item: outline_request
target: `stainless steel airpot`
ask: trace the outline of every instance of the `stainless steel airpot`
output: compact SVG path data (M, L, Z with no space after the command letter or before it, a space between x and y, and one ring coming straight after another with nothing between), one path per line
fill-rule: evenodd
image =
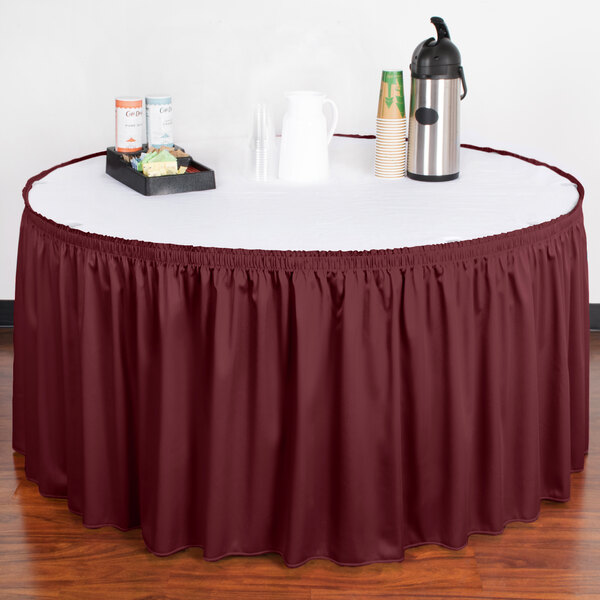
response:
M409 178L424 181L447 181L459 177L460 129L460 101L466 96L467 88L463 71L460 52L451 40L448 29L443 19L439 17L432 17L431 22L437 29L437 39L430 38L422 42L414 51L410 67L411 73L411 96L409 120L409 130L407 174Z

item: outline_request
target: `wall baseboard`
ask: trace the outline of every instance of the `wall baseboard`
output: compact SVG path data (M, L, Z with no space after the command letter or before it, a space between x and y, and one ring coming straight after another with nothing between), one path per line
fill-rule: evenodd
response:
M14 300L0 300L0 327L13 327Z
M600 330L600 303L590 303L590 330Z
M14 300L0 300L0 327L13 327ZM589 308L590 312L590 330L600 330L600 303L592 303Z

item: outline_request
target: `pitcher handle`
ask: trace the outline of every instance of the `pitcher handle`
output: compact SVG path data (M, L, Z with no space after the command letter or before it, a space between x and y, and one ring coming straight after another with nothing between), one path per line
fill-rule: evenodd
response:
M329 130L328 135L327 143L329 144L333 136L336 127L338 122L339 115L337 106L333 100L327 98L324 100L324 104L329 103L332 109L332 122Z

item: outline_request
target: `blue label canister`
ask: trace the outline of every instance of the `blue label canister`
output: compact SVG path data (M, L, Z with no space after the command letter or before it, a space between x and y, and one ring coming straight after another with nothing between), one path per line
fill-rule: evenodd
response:
M169 96L150 96L146 98L146 113L147 135L148 146L158 147L163 146L173 146L172 98Z

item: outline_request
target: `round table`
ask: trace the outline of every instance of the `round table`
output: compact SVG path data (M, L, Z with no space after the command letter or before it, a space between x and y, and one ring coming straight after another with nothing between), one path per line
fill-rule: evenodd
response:
M192 154L216 170L217 190L144 198L106 175L102 153L71 161L35 176L27 183L19 244L15 309L13 448L26 455L26 472L45 496L64 497L86 526L140 527L148 549L161 556L199 545L209 561L233 554L279 553L290 567L320 556L345 565L402 560L406 548L430 542L460 549L472 533L500 533L508 522L535 520L542 499L568 500L571 471L582 469L588 442L588 300L586 243L582 212L583 187L573 176L537 161L486 148L462 147L460 179L450 182L379 181L372 176L374 141L335 138L331 148L332 176L326 184L307 186L248 182L232 165L244 164L245 146L232 142L210 143Z

